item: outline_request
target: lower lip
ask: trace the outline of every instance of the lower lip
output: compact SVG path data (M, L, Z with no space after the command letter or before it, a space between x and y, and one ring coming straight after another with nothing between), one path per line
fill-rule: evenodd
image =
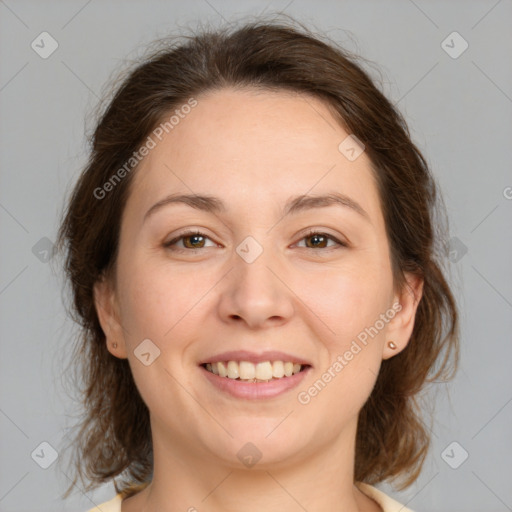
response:
M207 370L201 366L200 367L207 379L215 386L222 391L236 398L251 399L260 399L271 398L282 394L297 386L305 377L307 373L312 369L310 365L304 370L289 377L285 377L267 382L252 383L250 382L244 382L226 377L222 377Z

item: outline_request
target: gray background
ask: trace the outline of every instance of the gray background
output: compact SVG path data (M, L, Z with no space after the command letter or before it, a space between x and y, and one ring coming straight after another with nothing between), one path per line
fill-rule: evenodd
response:
M70 481L57 462L43 470L30 455L45 441L60 452L76 411L69 382L61 376L75 327L66 316L61 295L62 283L52 270L54 259L46 263L45 251L55 238L58 216L64 199L85 161L84 118L89 118L108 79L151 40L179 30L179 26L196 26L196 20L213 23L238 20L240 16L282 10L378 64L383 80L382 87L405 114L414 140L425 153L443 190L451 222L453 271L451 278L462 312L462 366L454 382L435 389L436 410L430 454L419 481L400 494L387 485L379 486L417 512L512 511L511 465L512 383L511 361L512 293L512 188L512 39L510 29L512 6L511 0L433 2L421 1L243 1L210 0L131 2L98 1L38 2L0 0L0 138L0 209L1 255L0 275L1 339L0 376L0 511L83 511L115 495L111 483L86 496L80 489L64 503L59 497ZM44 60L30 46L42 31L48 31L60 46L51 56ZM470 46L455 59L445 49L458 54L464 41L451 37L442 47L442 42L456 30ZM469 456L461 465L466 450Z

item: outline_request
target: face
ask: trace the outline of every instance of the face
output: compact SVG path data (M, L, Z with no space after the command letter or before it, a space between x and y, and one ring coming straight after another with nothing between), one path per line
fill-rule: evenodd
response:
M197 105L154 146L137 169L122 219L115 283L96 285L97 308L111 353L128 360L137 386L150 411L154 442L199 459L240 466L239 455L252 450L245 445L252 442L262 454L260 465L294 463L328 448L335 452L339 437L354 432L358 414L375 384L381 362L404 349L412 331L417 301L408 293L394 293L389 247L370 161L365 152L356 157L341 144L349 136L319 99L290 93L224 89L197 97ZM266 383L243 383L208 372L201 364L220 360L256 361L260 355L271 363L257 369L282 371L279 361L308 363L299 374ZM170 202L151 208L170 195L214 196L223 207L213 210L207 201L196 201L197 208L183 202ZM343 201L312 201L313 196L343 196ZM231 364L231 375L254 366ZM233 351L248 352L227 357L221 354ZM387 340L395 341L396 350L387 347ZM285 353L266 357L268 351ZM302 202L293 201L304 194Z

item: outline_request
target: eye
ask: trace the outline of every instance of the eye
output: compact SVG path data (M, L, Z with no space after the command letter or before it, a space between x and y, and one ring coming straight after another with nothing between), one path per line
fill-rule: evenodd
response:
M347 247L346 243L342 242L332 235L314 230L310 230L300 241L311 239L312 241L312 246L307 246L304 248L314 249L319 248L323 249L328 247L326 245L329 240L333 241L336 245Z
M164 248L165 247L171 250L182 251L200 249L204 247L205 240L210 238L202 233L198 231L188 231L181 234L177 237L164 244ZM183 241L184 245L183 247L173 248L179 241Z
M181 252L205 248L205 240L211 240L208 236L196 230L197 231L188 231L169 241L164 244L164 247L173 251ZM314 230L310 230L301 240L313 239L312 246L307 246L304 248L313 249L321 249L328 248L326 244L330 241L332 241L337 245L347 247L346 243L342 242L332 235ZM174 247L177 243L183 241L183 247Z

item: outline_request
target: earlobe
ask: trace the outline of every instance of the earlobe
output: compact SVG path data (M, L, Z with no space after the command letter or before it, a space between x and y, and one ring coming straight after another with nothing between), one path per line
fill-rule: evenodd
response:
M108 280L102 278L94 284L93 292L95 307L99 322L105 335L108 350L115 356L121 358L126 358L125 346L115 294Z
M398 348L396 344L392 341L388 341L388 343L387 344L390 349L395 350Z
M383 351L383 359L388 359L404 350L408 344L413 331L417 309L422 297L424 281L422 277L417 275L408 273L406 277L407 282L404 286L401 295L394 298L394 303L400 304L400 308L393 319L389 323L386 332L386 337L391 341L387 341Z

